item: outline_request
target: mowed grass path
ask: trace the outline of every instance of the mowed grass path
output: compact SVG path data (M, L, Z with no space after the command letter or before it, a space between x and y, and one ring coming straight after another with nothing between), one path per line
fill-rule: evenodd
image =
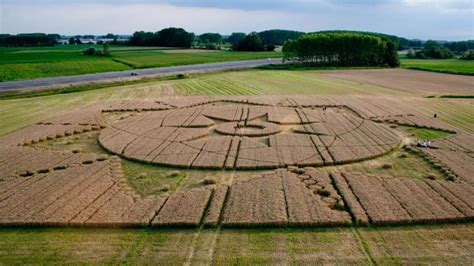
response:
M49 77L116 71L139 68L160 67L217 62L257 59L262 59L272 57L281 57L281 53L277 52L236 52L226 51L210 52L204 51L192 53L180 53L176 51L172 53L166 53L162 51L173 49L168 47L144 47L122 46L110 46L112 57L83 56L80 52L89 47L94 47L99 50L103 47L99 45L61 45L53 47L0 48L0 82L5 81Z
M455 74L470 75L474 75L474 61L454 59L401 59L401 67L409 69L421 70L437 72Z
M179 230L121 229L0 229L0 260L2 264L49 264L53 263L70 264L131 264L135 265L150 264L167 264L180 265L188 263L192 265L218 265L293 264L382 264L425 264L435 262L439 264L469 264L474 258L472 247L474 240L474 229L472 224L462 225L451 225L365 228L274 229L231 229Z

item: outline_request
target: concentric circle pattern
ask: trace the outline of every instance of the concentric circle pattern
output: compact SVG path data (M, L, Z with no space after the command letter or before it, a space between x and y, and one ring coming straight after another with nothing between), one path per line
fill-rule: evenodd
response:
M345 107L305 108L248 105L222 102L222 103L160 111L144 112L123 120L103 130L99 138L101 145L110 151L128 158L164 165L178 166L195 168L244 169L275 168L289 166L318 166L359 161L383 154L399 144L400 139L396 132L382 124L364 119Z

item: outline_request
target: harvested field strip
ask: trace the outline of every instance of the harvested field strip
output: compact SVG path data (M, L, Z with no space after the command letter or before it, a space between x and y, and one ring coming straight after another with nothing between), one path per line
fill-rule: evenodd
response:
M147 226L158 210L164 202L165 197L160 198L150 197L142 199L126 186L126 181L122 175L119 158L112 157L108 160L102 160L88 164L78 164L62 170L54 171L43 174L38 174L28 178L28 182L24 182L10 194L3 194L3 198L0 202L1 224L11 226L23 225L52 226L98 226L102 227L119 226ZM76 159L66 161L72 162L84 156L74 155Z
M458 210L462 213L469 219L470 219L474 218L474 209L467 204L457 195L446 189L444 186L437 182L431 181L427 181L427 184L442 197L451 204Z
M438 198L439 196L435 194L432 194L433 198L428 198L426 194L417 184L410 180L402 183L400 179L387 178L383 178L382 183L383 182L384 186L404 207L415 221L424 223L428 222L441 221L458 220L463 218L462 214L453 209L452 205L447 204L443 204L449 208L447 211L441 208L437 204L433 204L433 201L439 200L444 201Z
M50 204L49 200L54 200L56 197L43 197L57 191L58 187L62 187L68 180L65 179L65 176L51 174L47 174L35 183L27 187L22 187L21 189L17 189L16 192L10 195L6 199L1 202L0 209L1 209L0 214L8 219L7 213L17 213L18 206L19 207L26 209L28 213L22 213L22 215L29 215L28 211L36 211L36 208L40 209L44 207L40 204L45 204L46 206ZM97 166L90 170L95 171L100 170L100 165L98 168ZM32 208L31 204L33 204L35 208ZM40 202L39 199L43 199Z
M96 199L106 191L114 184L109 180L107 180L106 175L100 175L83 182L68 193L61 197L56 201L45 209L38 213L33 219L39 224L43 221L51 221L58 225L61 224L66 224L77 219L76 218L88 207L88 204ZM95 180L96 177L99 180Z
M96 177L103 178L107 174L106 169L102 168L96 167L96 170L101 172L90 172L84 175L78 176L77 180L62 183L58 183L53 192L45 193L47 201L40 202L36 201L33 205L29 207L25 205L22 206L28 208L32 211L21 214L26 216L25 220L33 220L39 222L42 218L46 219L52 216L53 213L49 211L56 208L61 208L61 206L65 206L69 201L73 201L80 191L81 193L83 188L86 188L92 185L99 186L92 177ZM47 213L52 213L48 216ZM62 189L58 189L59 186Z
M334 225L346 224L350 223L350 216L346 211L333 209L335 205L335 199L331 198L326 194L320 195L305 187L305 185L293 174L285 172L282 175L287 204L289 225L296 226ZM325 192L328 193L330 187L322 187L325 185L320 185ZM331 186L329 183L327 186ZM336 195L330 195L333 197ZM313 184L318 185L318 183Z
M214 227L218 225L220 220L221 214L227 194L229 187L224 185L221 185L214 189L210 203L209 208L208 208L204 218L204 226L210 227Z
M452 193L458 196L464 203L468 204L471 209L474 209L474 187L472 186L450 182L443 182L442 185Z
M270 175L252 179L246 182L234 183L229 190L229 194L224 211L222 225L228 227L265 226L282 226L287 224L288 220L288 216L286 210L286 205L281 178Z
M212 190L207 189L192 189L194 190L178 191L171 195L161 210L151 223L152 226L184 226L197 227L200 223L210 198Z
M353 220L356 224L367 225L370 221L366 211L362 206L357 196L353 193L352 189L342 174L334 172L333 171L330 175L338 192L339 192L352 216Z
M361 204L367 212L373 224L398 223L404 223L408 222L412 219L407 212L393 196L385 190L379 180L373 177L367 178L363 176L351 174L350 176L344 173L344 176L359 199Z
M358 174L346 174L342 176L347 181L348 187L344 186L343 179L334 174L333 177L348 205L352 205L351 211L354 216L361 213L361 209L357 207L357 201L353 198L349 200L349 193L345 192L348 188L352 189L354 194L365 210L372 224L445 222L450 221L461 221L472 218L468 214L472 215L472 206L468 206L458 200L453 194L448 192L444 188L448 187L456 191L455 194L467 195L466 192L473 189L468 186L461 186L451 182L439 181L421 181L383 176L379 177L365 176Z
M462 181L471 185L474 185L474 180L472 176L472 173L474 165L465 163L474 159L469 154L461 151L453 151L446 149L438 149L434 150L428 149L421 149L422 152L429 161L434 165L435 165L449 177L452 179L458 179L453 177L459 177Z

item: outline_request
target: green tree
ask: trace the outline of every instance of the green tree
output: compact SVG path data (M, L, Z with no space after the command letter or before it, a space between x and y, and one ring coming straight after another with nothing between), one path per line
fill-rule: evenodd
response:
M454 53L449 49L445 47L442 47L438 42L431 40L430 40L426 42L422 51L424 56L432 58L441 59L450 58L454 57Z
M110 50L109 45L108 43L104 43L103 46L102 50L102 54L100 55L105 56L110 56L111 54Z
M199 42L203 44L222 44L223 40L221 35L218 33L204 33L199 36Z
M400 65L400 61L399 61L397 49L394 43L390 41L389 40L386 44L384 59L384 62L389 66L393 68L393 67L397 67Z
M228 37L226 41L232 44L233 45L237 45L240 40L244 38L245 38L246 34L241 32L234 32Z
M195 37L193 33L188 32L181 28L166 28L154 33L150 32L138 31L133 34L128 44L142 46L154 46L177 47L190 47Z
M186 47L186 48L190 47L195 37L193 33L190 33L181 28L174 28L173 27L169 28L163 29L156 33L158 37L157 39L157 43L159 46L174 47Z
M288 41L284 44L283 49L284 59L310 66L374 66L387 64L393 66L397 65L398 55L394 44L387 45L387 41L375 36L356 33L332 32L330 33L321 33L302 35L298 39Z
M252 32L246 36L238 42L235 48L235 50L242 51L263 51L265 50L265 46L259 35L256 32Z
M275 29L271 29L273 30L269 30L263 31L258 33L265 45L281 45L287 41L292 39L296 39L305 33L302 32L289 30Z

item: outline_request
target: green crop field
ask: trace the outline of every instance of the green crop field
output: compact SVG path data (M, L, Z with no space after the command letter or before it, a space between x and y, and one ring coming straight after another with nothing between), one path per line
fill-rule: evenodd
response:
M409 69L421 70L453 74L474 75L474 62L469 60L449 59L401 59L401 67Z
M123 63L134 68L165 67L170 66L207 63L213 62L234 61L240 60L263 59L274 57L280 57L282 54L275 52L238 52L234 51L202 52L195 52L190 54L186 53L164 53L158 50L152 51L151 49L146 51L139 51L117 52L113 55L114 61Z
M170 50L174 48L154 47L145 47L111 46L112 57L83 56L80 52L89 47L94 47L99 50L103 47L96 45L63 45L52 47L0 48L0 82L3 81L50 77L124 70L138 68L159 67L216 62L255 59L262 59L272 57L280 57L282 53L274 52L242 52L220 51L217 52L195 51L191 55L188 50L179 51L175 50L171 53L166 53L162 50Z

